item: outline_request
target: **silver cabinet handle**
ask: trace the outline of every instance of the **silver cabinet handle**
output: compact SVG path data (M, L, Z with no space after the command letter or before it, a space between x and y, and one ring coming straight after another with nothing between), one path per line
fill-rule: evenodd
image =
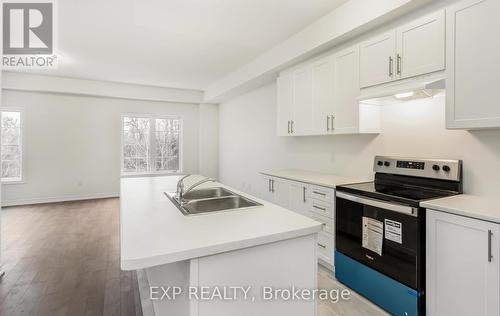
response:
M397 57L397 74L400 75L401 75L401 56L398 52Z
M288 122L288 134L290 134L290 119Z
M327 115L327 131L330 131L330 117L331 116Z
M306 202L306 188L304 185L303 190L303 202Z
M318 210L326 211L326 208L318 207L320 206L313 205L313 208L320 209Z
M332 132L335 128L334 127L334 120L335 116L334 115L330 115L331 118L330 121L331 126L330 124L330 129Z
M268 192L271 192L271 179L268 179Z
M488 230L488 262L491 262L493 257L492 254L492 236L493 234L491 230Z
M393 60L392 56L389 56L389 77L392 77L393 75Z
M326 193L319 192L317 191L313 191L314 194L320 195L326 197Z
M273 192L275 192L274 187L274 180L271 180L271 192L275 193Z
M326 245L323 245L319 243L317 243L318 246L324 249L326 249Z
M294 122L295 121L291 120L291 131L292 135L294 132L293 128Z

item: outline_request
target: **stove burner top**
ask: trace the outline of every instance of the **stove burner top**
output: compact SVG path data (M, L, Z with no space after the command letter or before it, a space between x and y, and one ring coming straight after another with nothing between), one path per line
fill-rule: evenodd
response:
M421 201L437 198L448 196L456 194L455 192L422 188L410 187L379 184L375 182L366 182L368 183L363 183L347 185L342 186L342 188L349 189L367 195L373 196L379 198L381 197L387 200L394 200L398 199L407 200L417 203Z
M375 178L373 182L360 183L341 186L336 187L338 191L351 192L351 193L375 199L418 207L421 201L454 195L462 193L462 162L459 160L441 160L376 156L374 164Z

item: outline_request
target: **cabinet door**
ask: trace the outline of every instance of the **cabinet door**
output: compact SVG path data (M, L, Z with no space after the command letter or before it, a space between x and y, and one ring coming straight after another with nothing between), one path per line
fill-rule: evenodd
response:
M273 202L273 195L271 189L271 177L267 176L264 176L263 175L261 184L262 183L260 188L261 198L269 202Z
M497 88L500 81L500 63L498 59L500 55L500 36L494 33L500 29L500 20L497 15L500 10L500 1L494 0L470 0L457 3L447 9L447 25L446 29L447 35L447 74L446 79L447 93L446 97L447 111L447 128L491 128L500 127L500 107L497 103L500 98L500 89Z
M308 185L304 183L296 182L290 182L289 187L289 206L290 210L294 211L300 214L307 216L308 212Z
M359 102L357 99L360 93L359 80L359 47L355 46L341 52L333 56L334 82L333 88L334 94L334 99L333 103L335 108L335 114L331 124L334 133L351 133L356 132L359 128Z
M312 133L312 67L306 67L294 73L293 78L293 102L292 129L292 135L307 135Z
M314 134L327 134L331 132L331 118L334 114L334 103L333 96L334 98L333 66L332 59L328 57L317 62L312 65L312 92L313 104L312 108L313 112L313 119L312 128Z
M500 312L499 303L500 299L499 254L500 225L488 222L431 210L426 210L426 229L426 280L427 316L445 316L449 315L460 316L476 315L487 316L498 316Z
M290 136L290 123L292 118L293 102L293 79L292 75L286 75L284 76L280 76L277 81L277 102L278 106L277 111L277 132L278 136Z
M445 12L444 10L419 19L397 29L397 41L396 74L396 78L406 78L442 70L445 68Z
M396 36L395 31L392 31L366 41L360 44L360 85L362 88L388 82L395 78L395 66Z
M285 208L289 208L289 183L286 181L282 179L278 178L271 178L271 189L273 197L273 203Z
M334 239L333 235L326 233L322 232L318 233L317 247L317 251L318 259L320 259L328 264L333 266L334 264L333 256L334 252Z

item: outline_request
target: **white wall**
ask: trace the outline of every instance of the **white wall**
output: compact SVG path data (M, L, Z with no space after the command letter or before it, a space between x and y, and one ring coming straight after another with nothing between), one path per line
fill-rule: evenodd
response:
M199 173L205 176L217 178L218 176L218 156L219 152L218 143L218 135L219 131L218 126L218 105L214 104L200 104L199 113Z
M183 117L183 134L182 143L184 172L198 173L199 106L195 104L186 104L80 96L34 92L12 91L3 91L3 106L23 107L25 111L23 136L25 163L23 167L25 184L3 184L3 204L38 202L97 196L117 195L119 191L121 143L121 113L141 113L171 115L177 115Z
M465 193L487 196L497 196L500 189L500 178L497 173L500 168L500 130L480 131L475 132L446 130L444 97L417 101L382 107L382 133L376 136L360 135L298 137L276 137L276 84L271 84L219 105L219 129L220 157L219 170L221 182L248 192L259 195L265 189L261 188L259 171L288 168L296 168L364 178L373 178L372 163L375 155L388 155L460 159L464 160Z

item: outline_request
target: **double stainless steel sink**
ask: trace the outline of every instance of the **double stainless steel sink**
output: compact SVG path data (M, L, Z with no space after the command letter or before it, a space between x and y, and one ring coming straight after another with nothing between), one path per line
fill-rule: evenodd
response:
M259 206L263 205L259 203L242 196L222 187L213 187L211 188L206 188L193 190L183 195L182 201L179 201L175 192L171 193L165 192L165 194L184 215L190 215L221 211L233 210L237 210Z

